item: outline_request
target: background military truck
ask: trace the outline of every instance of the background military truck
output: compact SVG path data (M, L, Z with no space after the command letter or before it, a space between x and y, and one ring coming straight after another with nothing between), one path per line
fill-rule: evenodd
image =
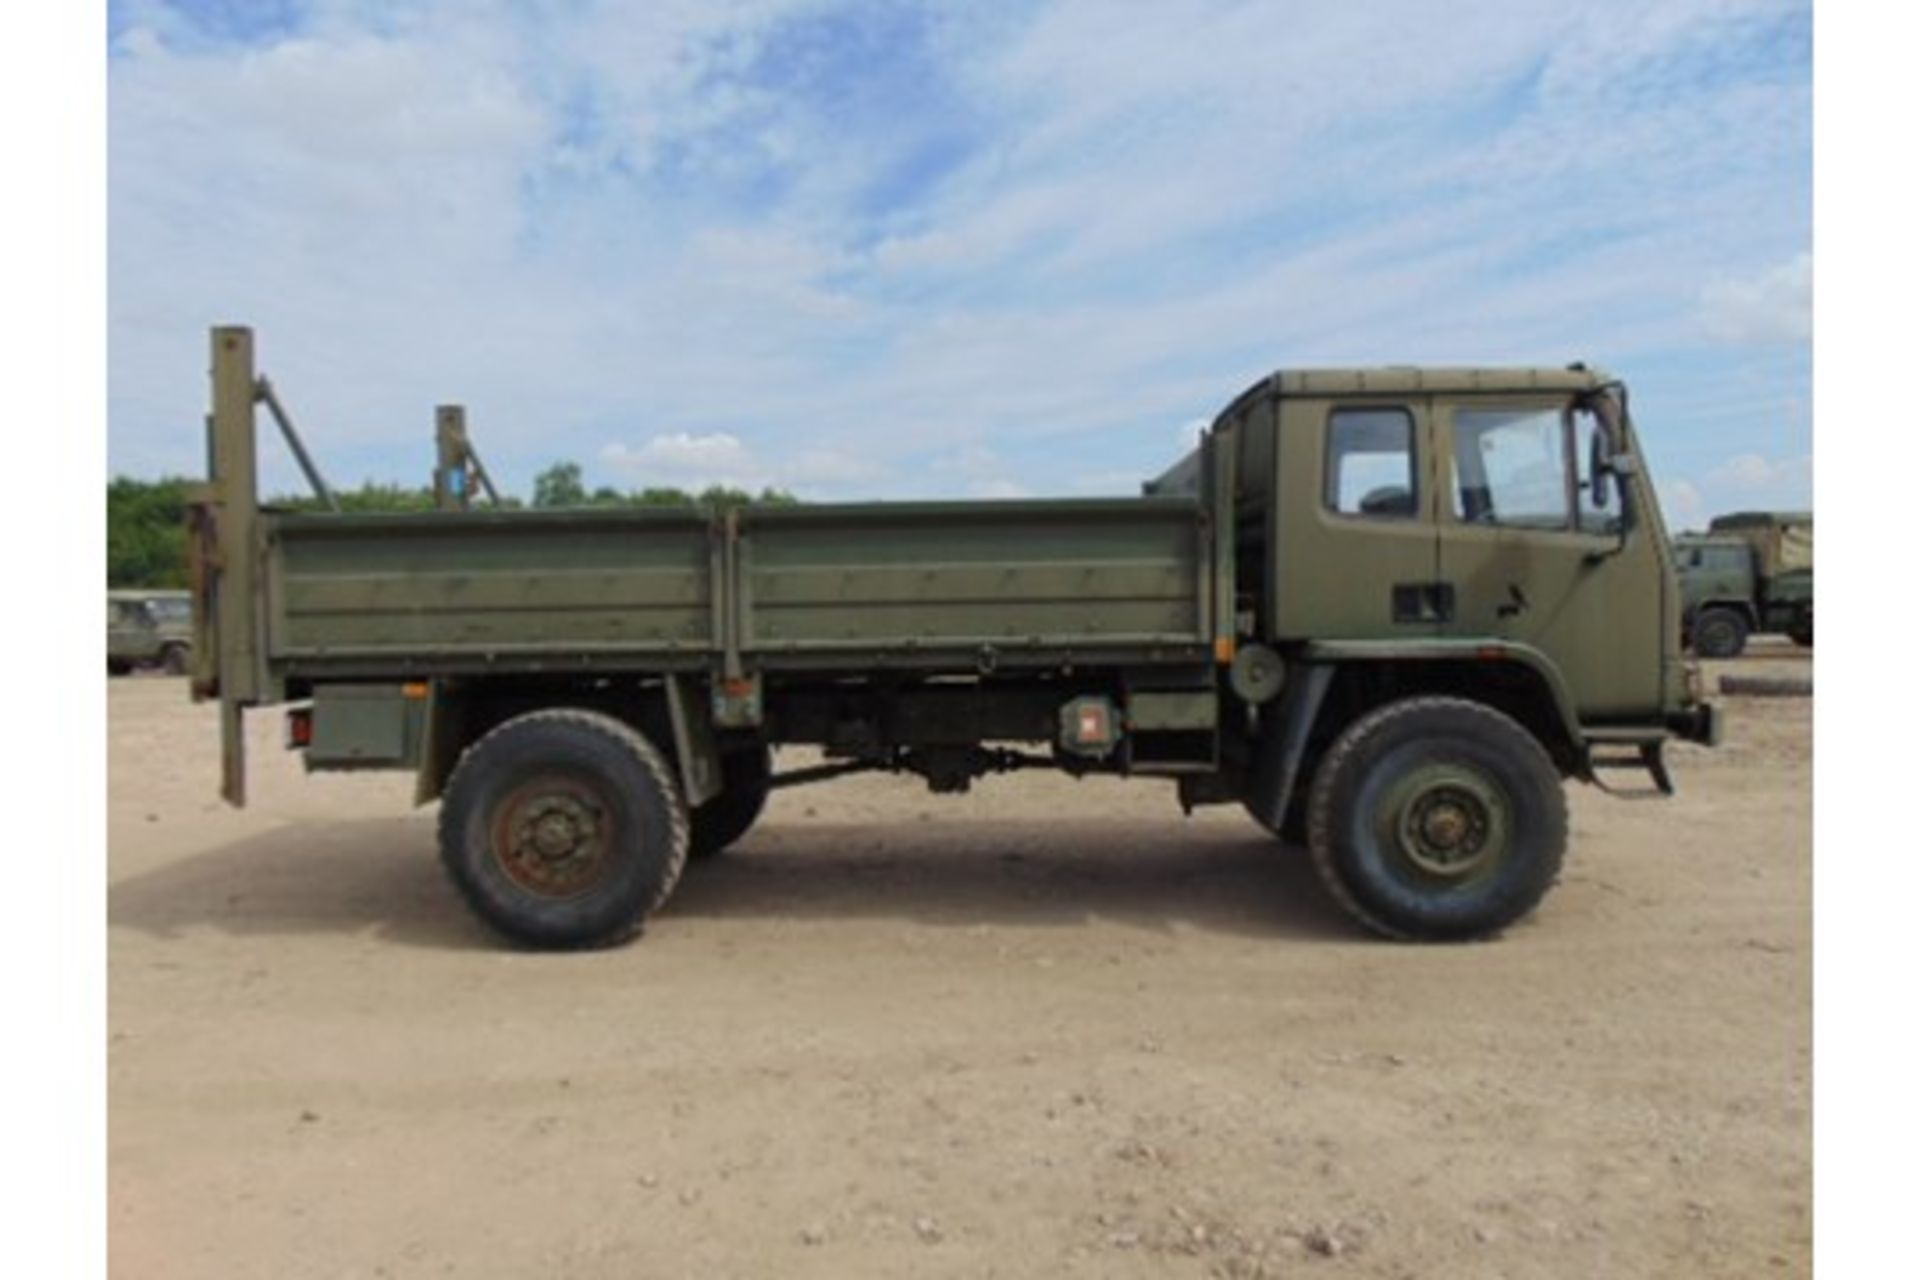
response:
M1813 517L1805 512L1741 512L1714 518L1705 534L1682 535L1675 543L1683 600L1682 633L1695 652L1704 657L1729 658L1743 653L1750 634L1785 633L1802 647L1813 644Z
M1662 750L1672 738L1717 742L1719 721L1679 649L1679 597L1667 539L1619 383L1588 368L1276 372L1228 403L1191 454L1135 498L568 510L453 510L387 515L282 512L257 502L255 409L263 394L247 329L213 332L212 476L189 510L197 627L193 696L220 700L224 796L245 802L244 710L287 703L287 740L311 770L408 768L420 802L440 799L439 852L453 883L483 921L511 940L542 947L604 946L631 937L672 892L688 858L715 856L750 829L771 790L873 769L918 775L936 792L960 792L987 772L1037 767L1163 780L1185 806L1239 803L1269 830L1303 839L1330 894L1363 925L1394 938L1459 939L1491 933L1529 913L1558 876L1569 832L1562 783L1624 766L1671 790ZM784 743L820 747L824 761L775 773L770 749Z
M109 675L125 675L138 668L158 668L177 676L188 671L193 631L193 616L190 594L183 590L145 590L125 589L107 591L107 668Z

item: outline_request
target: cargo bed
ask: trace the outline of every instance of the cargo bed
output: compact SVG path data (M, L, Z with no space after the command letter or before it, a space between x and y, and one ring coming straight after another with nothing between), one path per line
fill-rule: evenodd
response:
M694 508L343 515L261 513L264 663L275 675L429 675L479 669L694 668L735 659L763 669L849 665L1005 667L1097 659L1192 661L1210 651L1210 552L1200 506L1189 498L809 505L709 513Z

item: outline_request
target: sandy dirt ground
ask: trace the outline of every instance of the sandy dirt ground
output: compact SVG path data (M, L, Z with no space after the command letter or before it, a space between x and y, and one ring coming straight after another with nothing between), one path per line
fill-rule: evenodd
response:
M932 797L913 779L858 779L784 792L733 855L695 868L640 942L614 952L554 956L505 950L470 920L436 864L431 811L413 811L399 776L303 776L271 713L253 719L254 807L234 813L217 802L215 718L172 679L113 680L110 695L110 1254L123 1278L984 1276L1753 1277L1807 1274L1811 1255L1811 703L1732 697L1726 747L1674 751L1677 800L1616 799L1576 786L1569 867L1538 915L1495 942L1436 949L1379 943L1355 932L1319 887L1303 854L1271 842L1236 808L1182 818L1166 785L1032 775L987 779L965 798ZM1805 656L1771 643L1728 670L1807 671Z

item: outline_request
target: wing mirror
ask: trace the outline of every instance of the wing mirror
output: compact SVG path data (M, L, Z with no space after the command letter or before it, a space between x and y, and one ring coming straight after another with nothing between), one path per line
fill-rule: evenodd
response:
M1610 433L1603 427L1594 430L1590 438L1590 454L1588 462L1588 482L1590 502L1595 509L1604 511L1610 503L1613 477L1625 478L1636 474L1638 470L1637 457L1631 453L1616 450Z

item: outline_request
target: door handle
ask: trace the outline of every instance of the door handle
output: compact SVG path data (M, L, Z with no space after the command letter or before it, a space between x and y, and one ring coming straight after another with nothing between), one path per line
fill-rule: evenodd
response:
M1392 619L1397 623L1431 623L1451 621L1454 615L1455 601L1455 588L1451 582L1396 583L1391 589Z

